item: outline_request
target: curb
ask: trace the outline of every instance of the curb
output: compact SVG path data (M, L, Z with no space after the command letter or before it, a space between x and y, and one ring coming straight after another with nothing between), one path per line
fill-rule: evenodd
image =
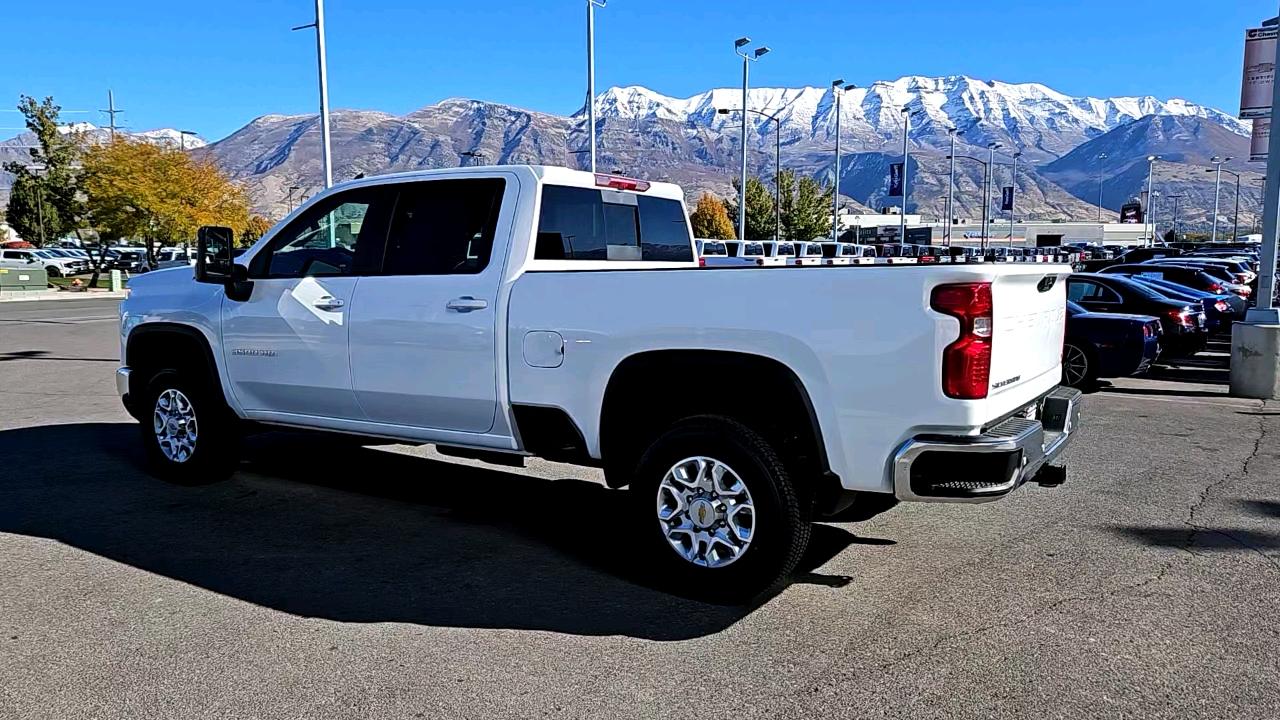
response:
M129 289L115 292L109 291L96 292L90 291L81 292L65 291L47 291L19 294L0 294L0 303L15 302L32 302L50 300L122 299L129 297Z

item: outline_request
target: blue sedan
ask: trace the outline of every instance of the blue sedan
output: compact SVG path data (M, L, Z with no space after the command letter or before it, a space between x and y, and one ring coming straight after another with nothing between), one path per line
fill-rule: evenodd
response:
M1151 316L1089 312L1074 302L1069 301L1066 333L1063 356L1063 384L1074 387L1091 386L1098 378L1131 376L1146 371L1157 358L1160 351L1161 325L1159 319Z

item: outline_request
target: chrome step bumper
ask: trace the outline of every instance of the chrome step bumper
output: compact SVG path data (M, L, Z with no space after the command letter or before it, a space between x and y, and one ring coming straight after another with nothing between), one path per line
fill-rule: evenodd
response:
M1002 498L1029 480L1038 480L1047 485L1060 485L1064 476L1059 468L1045 468L1060 456L1078 427L1082 394L1076 389L1059 387L1039 402L1035 419L1014 416L975 437L921 436L908 441L896 454L893 463L895 496L901 501L982 503ZM1043 479L1037 478L1044 469Z

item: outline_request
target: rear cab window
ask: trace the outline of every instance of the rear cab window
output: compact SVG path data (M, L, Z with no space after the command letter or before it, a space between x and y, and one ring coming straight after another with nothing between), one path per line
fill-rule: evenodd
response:
M542 187L541 209L533 260L629 262L694 262L693 241L683 206L679 200L604 188L589 188L547 184ZM717 243L717 254L726 254L724 243Z

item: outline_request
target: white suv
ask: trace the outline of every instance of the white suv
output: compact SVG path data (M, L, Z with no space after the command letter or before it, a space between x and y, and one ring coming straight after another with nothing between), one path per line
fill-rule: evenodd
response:
M37 249L25 248L27 249L5 249L0 252L0 259L8 261L27 262L43 266L49 277L63 277L76 274L79 270L79 264L69 258L59 257L50 252Z

